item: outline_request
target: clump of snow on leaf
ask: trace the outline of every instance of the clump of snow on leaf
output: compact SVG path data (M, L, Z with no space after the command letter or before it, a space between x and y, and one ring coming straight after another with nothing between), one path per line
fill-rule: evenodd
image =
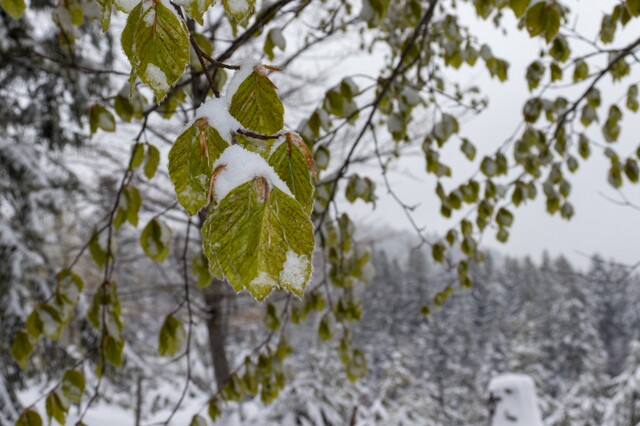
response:
M221 166L226 166L215 176L214 187L214 192L215 198L218 203L228 195L235 188L259 176L264 177L268 183L270 188L276 187L293 198L293 196L287 185L282 181L265 159L258 154L249 151L238 145L233 145L226 149L213 165L214 170Z
M250 286L254 288L266 289L268 293L272 289L277 286L277 281L271 276L267 272L261 272L251 281Z
M534 380L530 376L522 374L504 374L492 379L489 385L489 390L491 398L495 403L491 426L543 426L539 409Z
M227 3L230 12L235 15L244 14L249 10L250 6L247 0L228 0Z
M310 263L308 257L304 255L299 255L289 249L286 254L286 259L283 266L283 269L280 274L280 281L284 284L293 287L297 292L302 293L307 283L309 274L308 273Z
M145 75L148 80L150 85L155 89L159 89L165 92L169 90L169 85L165 74L160 68L153 64L149 63L146 68Z
M242 83L248 78L255 69L259 70L263 68L262 64L254 59L250 58L246 58L240 65L240 69L236 70L227 88L225 95L226 102L230 104L233 97L239 88Z
M196 112L196 120L199 118L206 118L209 126L213 127L217 130L221 137L229 143L231 143L231 133L243 128L241 124L229 113L229 102L224 98L212 98L200 106Z

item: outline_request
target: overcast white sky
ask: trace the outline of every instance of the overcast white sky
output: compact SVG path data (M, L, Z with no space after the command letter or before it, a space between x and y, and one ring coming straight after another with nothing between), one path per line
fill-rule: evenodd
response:
M494 231L489 231L484 240L485 245L515 256L530 255L538 260L546 249L553 255L563 254L580 266L588 265L587 255L599 253L606 258L630 264L640 261L638 246L640 239L640 212L627 207L621 207L605 199L602 194L616 198L618 193L606 183L608 161L594 147L592 156L571 179L573 187L570 199L576 210L574 218L568 222L557 216L552 218L546 213L543 196L516 211L516 219L509 242L504 246L494 240ZM521 107L529 95L524 78L526 68L537 56L543 44L531 40L525 32L515 30L515 19L510 12L506 12L506 26L514 29L505 35L496 30L491 23L481 22L468 15L472 31L483 41L490 45L496 55L507 59L510 63L510 80L503 84L489 78L483 65L472 69L466 67L458 74L460 81L477 84L489 97L489 107L484 113L463 124L462 133L477 144L480 160L483 152L489 153L510 136L521 121ZM442 232L454 223L439 217L439 202L433 191L435 179L424 173L424 158L415 157L403 160L396 168L391 180L397 192L406 203L421 204L414 212L415 220L430 232ZM380 182L378 206L373 212L359 201L352 212L358 223L376 225L383 223L395 229L411 229L400 208L385 192ZM603 12L612 8L614 0L574 1L569 2L573 11L580 11L575 23L577 31L590 38L596 38ZM619 141L614 147L624 156L634 151L640 141L640 121L637 116L622 107L624 115L623 130ZM452 142L443 160L454 168L454 180L463 179L477 169L477 162L471 166L457 154L458 142ZM601 86L605 108L625 93L630 82L640 79L637 68L632 68L634 75L622 84L614 84L607 78ZM380 59L375 57L358 57L341 65L345 72L367 72ZM640 202L640 187L626 184L623 191L630 200ZM628 27L615 42L615 46L622 46L638 34ZM594 140L603 140L598 126L592 125L589 134ZM567 98L573 99L584 90L584 86L564 93ZM564 73L570 78L572 71Z

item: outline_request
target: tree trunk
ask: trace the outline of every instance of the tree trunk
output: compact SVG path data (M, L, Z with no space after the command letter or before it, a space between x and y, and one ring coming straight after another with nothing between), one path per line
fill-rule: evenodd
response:
M215 278L210 287L204 290L204 297L208 313L207 326L209 337L209 346L217 385L220 389L227 381L230 374L229 366L225 349L225 339L227 332L225 317L225 301L228 296L228 291L226 291L226 283Z

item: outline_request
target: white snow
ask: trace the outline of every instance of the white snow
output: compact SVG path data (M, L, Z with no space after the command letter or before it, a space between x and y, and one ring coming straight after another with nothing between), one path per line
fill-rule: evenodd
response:
M275 279L266 272L262 271L250 282L250 286L254 288L264 288L268 290L277 287L277 283Z
M503 374L492 379L488 388L491 397L495 402L495 410L492 419L491 426L543 426L539 409L534 380L530 376L522 374Z
M261 69L262 65L254 59L250 58L246 58L240 65L240 69L235 72L232 79L229 84L225 93L225 97L227 104L230 104L233 97L242 83L246 78L250 76L254 69Z
M286 259L283 266L283 269L280 273L280 281L293 287L300 292L304 291L307 281L307 274L310 262L307 256L303 255L299 255L292 250L288 250L286 254Z
M168 91L169 87L165 73L161 69L155 65L151 63L149 63L146 68L145 73L147 79L150 85L154 89L159 89L164 91Z
M231 144L231 133L243 128L243 127L229 112L229 102L224 98L212 98L201 105L196 112L196 120L199 118L206 118L209 125L217 130L222 138Z
M243 14L247 12L250 6L247 0L228 0L227 3L229 10L232 14Z
M115 0L115 2L116 6L122 10L127 13L130 13L140 2L140 0Z
M279 47L282 50L284 50L286 46L286 40L283 35L281 29L277 28L272 28L269 33L269 35L271 39L275 46Z
M214 186L214 194L215 198L218 203L230 192L237 187L259 176L264 177L271 188L276 187L293 198L293 196L286 184L279 177L265 159L258 154L249 151L238 145L234 145L227 148L215 162L213 167L213 171L224 164L225 168L215 177Z

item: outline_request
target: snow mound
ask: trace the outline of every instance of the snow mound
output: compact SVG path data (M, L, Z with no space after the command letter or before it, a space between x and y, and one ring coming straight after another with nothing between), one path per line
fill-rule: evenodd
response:
M534 380L530 376L522 374L505 374L496 377L491 380L488 390L490 394L489 401L492 414L491 423L492 426L543 426L539 409Z

